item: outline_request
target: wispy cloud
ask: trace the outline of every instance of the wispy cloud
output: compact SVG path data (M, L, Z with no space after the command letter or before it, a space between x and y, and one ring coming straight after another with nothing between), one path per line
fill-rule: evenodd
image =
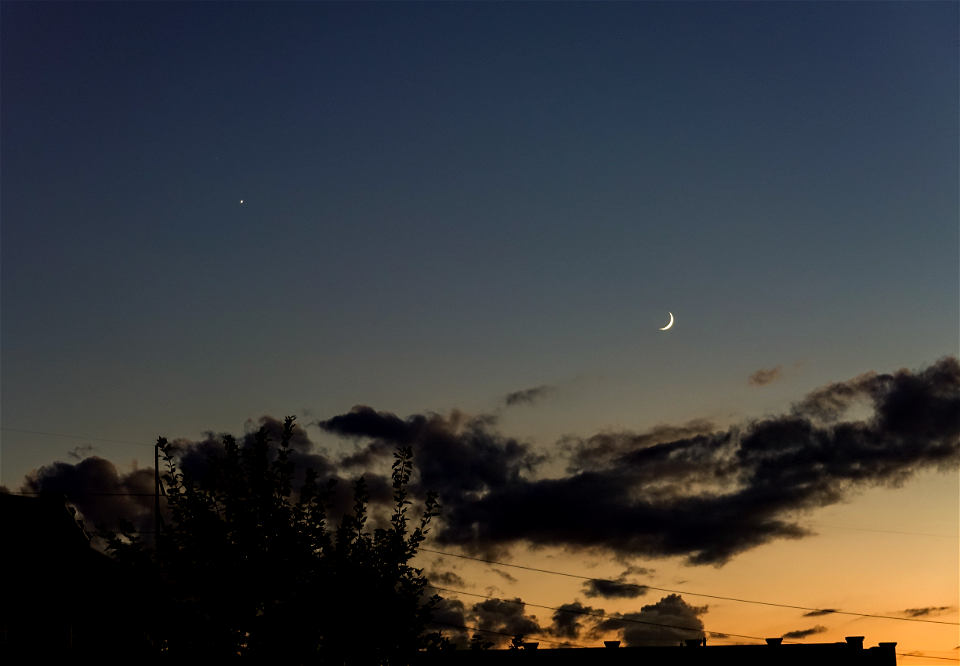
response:
M748 380L748 384L755 386L764 386L777 381L782 377L782 366L778 365L772 368L762 368L751 374Z
M826 632L827 628L821 625L817 625L808 629L790 631L782 635L782 638L787 639L803 639L813 635Z
M504 404L508 407L521 405L532 404L558 389L554 386L545 384L532 388L513 392L506 395L504 399Z
M513 576L507 572L495 568L491 568L487 570L498 575L508 582L512 584L518 582L518 579Z
M465 587L473 587L473 585L468 584L463 578L454 572L448 571L444 572L433 572L428 574L427 577L430 583L444 586Z
M908 617L915 618L940 615L956 609L956 606L930 606L932 607L913 608L900 611L897 613Z
M98 449L89 444L85 444L76 447L67 453L68 455L78 460L80 460L90 455L94 451Z

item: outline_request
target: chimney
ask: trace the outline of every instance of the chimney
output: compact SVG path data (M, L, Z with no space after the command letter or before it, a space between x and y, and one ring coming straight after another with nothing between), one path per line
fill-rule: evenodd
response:
M608 648L618 648L620 645L621 641L617 640L613 640L609 641L604 641L604 646Z
M845 638L846 643L856 648L863 649L864 636L850 636Z
M781 645L783 640L782 636L781 638L766 638L765 640L768 646L769 645Z

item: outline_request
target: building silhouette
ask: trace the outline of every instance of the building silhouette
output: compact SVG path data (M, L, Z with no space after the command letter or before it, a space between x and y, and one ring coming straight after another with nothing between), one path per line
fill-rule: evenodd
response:
M63 653L72 654L134 649L143 643L143 627L138 624L142 608L149 603L149 595L116 561L90 547L90 539L65 503L64 495L21 496L3 493L0 497L0 515L4 529L3 546L0 550L0 599L0 658L21 653L36 656Z
M868 648L864 648L864 636L849 637L843 643L822 643L782 644L782 639L767 639L766 645L703 645L700 639L689 640L681 647L619 647L620 641L607 641L605 647L538 650L538 643L525 643L521 650L452 651L421 652L415 663L422 666L489 664L541 664L545 666L581 666L586 664L648 666L811 666L896 666L895 642L887 642Z

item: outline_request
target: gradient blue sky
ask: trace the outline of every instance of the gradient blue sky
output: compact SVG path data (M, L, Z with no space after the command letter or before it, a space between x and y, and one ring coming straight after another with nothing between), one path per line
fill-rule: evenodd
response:
M960 312L958 206L958 3L897 3L4 3L0 5L2 97L2 427L152 443L157 436L197 438L205 430L239 432L246 420L267 414L326 419L361 403L402 415L426 411L496 412L505 393L545 384L557 387L541 404L502 413L500 429L549 449L560 436L708 417L719 421L782 411L813 387L866 372L918 368L958 351ZM0 482L14 488L28 470L64 457L79 442L4 430ZM89 441L116 462L152 458L150 449ZM782 365L783 378L765 388L747 385L751 372ZM675 328L661 333L671 311Z

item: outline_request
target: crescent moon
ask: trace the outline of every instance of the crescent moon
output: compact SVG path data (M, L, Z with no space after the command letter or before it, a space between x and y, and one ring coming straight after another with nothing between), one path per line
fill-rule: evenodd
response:
M668 313L670 316L670 321L667 326L664 327L659 329L660 330L664 331L669 329L673 326L674 322L674 317L672 313Z

